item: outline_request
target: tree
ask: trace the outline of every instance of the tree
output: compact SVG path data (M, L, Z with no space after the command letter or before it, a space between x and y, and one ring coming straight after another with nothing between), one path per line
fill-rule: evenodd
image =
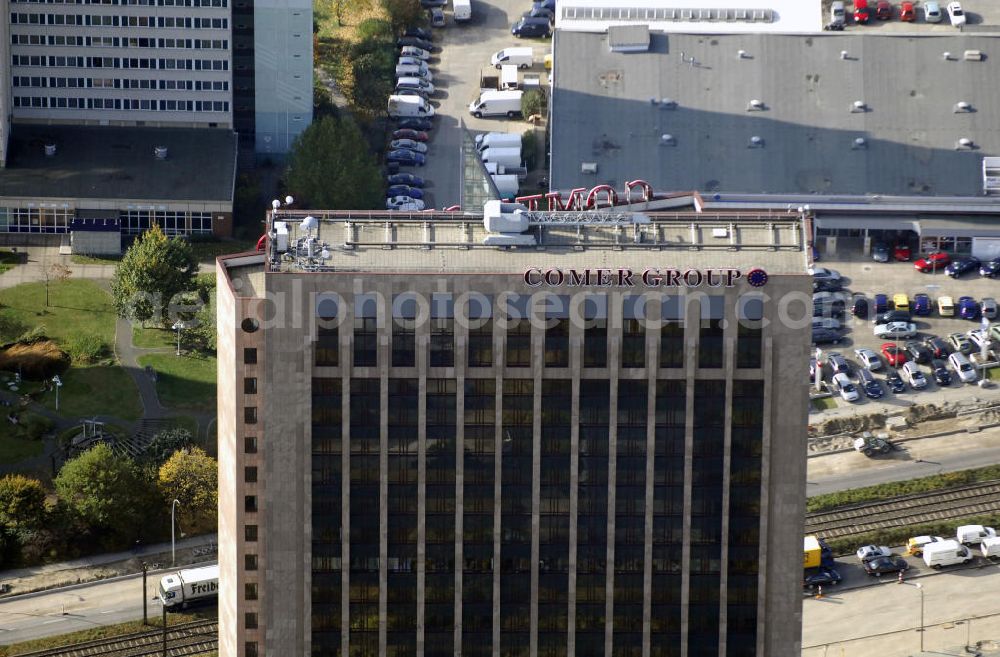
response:
M382 4L387 14L395 32L399 33L404 29L409 26L417 25L423 21L425 17L425 12L419 0L382 0Z
M391 51L388 57L382 52L368 52L356 55L353 59L351 64L354 83L350 90L351 102L355 109L368 118L372 118L386 111L386 98L393 93L394 60L392 58L395 52Z
M336 209L383 209L384 183L376 162L356 124L349 118L328 116L313 122L294 142L289 158L289 165L286 175L287 188L300 205L313 208Z
M118 456L103 442L64 464L54 482L58 495L75 517L96 532L105 534L112 539L125 539L129 541L142 534L155 493L149 482L142 477L139 469L131 459ZM111 540L112 544L122 542Z
M370 0L333 0L334 10L338 23L338 26L344 26L343 13L350 1L354 6L356 11L362 11L367 10L370 6Z
M194 442L192 435L187 429L178 427L159 432L152 438L143 455L145 461L153 465L157 471L176 451L192 446Z
M0 478L0 524L15 529L31 529L44 523L46 493L44 488L38 480L18 474L11 474Z
M522 93L521 104L521 111L524 117L527 118L536 114L542 115L546 106L546 98L542 91L536 89L532 89Z
M157 485L164 500L171 501L175 499L179 501L178 513L188 534L215 531L217 524L218 486L218 466L216 461L205 453L201 448L195 447L177 451L160 467Z
M119 317L145 322L154 319L162 324L168 320L163 308L178 294L193 289L197 263L189 244L178 237L168 239L159 226L155 225L139 237L127 251L115 271L112 282L113 303Z

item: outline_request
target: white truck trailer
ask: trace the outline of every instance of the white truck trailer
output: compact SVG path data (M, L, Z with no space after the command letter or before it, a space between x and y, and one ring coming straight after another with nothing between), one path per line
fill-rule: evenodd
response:
M219 566L214 565L191 569L186 569L166 575L161 579L158 594L163 604L168 610L183 609L192 604L211 601L217 598L218 594Z

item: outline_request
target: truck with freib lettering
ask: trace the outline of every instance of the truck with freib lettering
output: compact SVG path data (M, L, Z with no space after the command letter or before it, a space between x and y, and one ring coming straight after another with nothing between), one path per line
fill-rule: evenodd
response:
M195 604L215 601L218 595L219 566L215 564L198 568L186 569L166 575L161 579L158 594L164 606L169 610L183 609Z

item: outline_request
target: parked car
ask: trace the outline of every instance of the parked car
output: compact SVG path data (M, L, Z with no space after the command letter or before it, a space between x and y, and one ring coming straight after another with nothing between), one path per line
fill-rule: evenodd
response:
M405 149L414 151L420 153L426 153L427 149L427 145L426 144L409 139L395 139L390 142L389 146L391 150Z
M840 26L844 25L846 21L845 12L845 3L841 0L836 0L831 3L830 16L831 24Z
M985 277L994 278L1000 277L1000 257L997 257L981 264L980 271L980 275Z
M972 344L968 337L963 333L956 332L949 335L947 339L955 352L966 354L970 353L972 349Z
M911 322L911 316L908 310L894 310L889 312L881 313L875 317L874 322L876 325L885 324L893 322Z
M401 66L410 66L419 69L419 73L413 74L428 80L433 80L433 75L429 70L426 62L416 57L405 55L400 55L397 59L397 68ZM398 72L396 77L399 77Z
M410 173L397 173L386 176L386 182L390 185L407 185L411 187L416 187L420 188L424 187L425 182L422 178Z
M411 47L417 48L428 52L432 52L434 48L430 36L424 37L420 37L413 35L400 37L397 41L397 46L404 50L405 55L405 49Z
M980 307L973 297L967 296L961 296L957 302L958 316L963 319L971 320L975 320L979 319Z
M827 291L834 292L843 290L843 282L839 279L836 280L832 279L813 280L813 293Z
M904 293L897 293L893 295L893 306L896 311L905 311L909 314L909 302L908 295Z
M428 50L414 46L403 46L400 51L400 56L415 58L422 61L428 60L431 56L431 52Z
M386 161L391 163L394 162L401 165L424 166L427 160L424 155L411 150L403 149L390 151L386 157Z
M556 5L556 0L536 0L533 4L550 10L555 11Z
M904 242L897 242L894 247L894 258L896 261L905 262L910 260L912 256L912 251L910 245Z
M873 309L874 313L880 313L888 311L888 295L879 293L874 295L873 300Z
M989 319L995 319L997 316L998 308L996 300L991 297L985 297L980 302L980 310L982 317Z
M991 339L988 330L983 328L977 328L967 332L967 334L974 347L974 351L979 351L985 348L989 348L991 345Z
M846 293L837 291L835 292L827 291L815 292L813 295L814 304L818 302L826 304L832 304L844 307L851 297Z
M924 364L929 363L933 358L933 352L921 342L915 341L907 341L904 346L908 354L910 360L920 364Z
M398 78L396 84L396 95L405 89L412 89L423 93L427 97L433 95L435 91L434 84L425 79L420 77L413 77L407 76Z
M872 373L866 369L859 369L855 372L858 385L864 392L867 397L873 399L879 399L884 396L884 392L881 386Z
M420 0L421 7L425 8L443 7L447 4L447 0Z
M933 305L929 295L922 293L916 293L913 298L912 311L914 315L921 316L928 316L932 314Z
M950 264L945 268L945 272L953 278L957 278L969 273L976 271L980 268L981 264L978 259L970 256L963 256L952 260Z
M832 382L834 389L838 391L842 399L849 402L853 402L858 401L860 397L857 389L845 373L838 373L833 375Z
M854 6L854 21L859 24L868 24L870 17L870 11L867 0L854 0L853 4Z
M954 1L947 4L947 11L952 27L960 27L966 24L966 16L960 2Z
M950 257L946 252L936 251L928 254L914 262L914 268L918 271L924 273L935 271L945 268L950 262Z
M522 16L528 18L546 18L550 23L554 22L554 12L541 6L533 6L531 9L523 13Z
M887 263L890 259L890 252L889 247L887 244L880 242L876 242L872 247L871 255L873 260L880 263Z
M386 199L386 208L390 210L423 210L425 206L423 201L407 196L395 196Z
M418 188L405 185L392 185L387 188L386 195L387 197L406 196L416 199L423 199L423 191Z
M433 123L431 119L412 117L407 118L402 118L397 121L397 128L403 128L412 129L420 131L427 131L433 129Z
M551 27L548 19L541 18L522 17L511 26L511 34L517 38L528 37L539 37L548 38L551 34Z
M840 280L842 276L839 271L834 270L822 267L815 267L812 271L812 275L815 280L829 279Z
M952 380L951 375L946 365L945 361L938 359L932 359L931 366L932 374L936 383L940 386L950 386Z
M942 13L938 2L931 0L923 3L924 20L929 23L939 23L942 19Z
M900 371L902 377L913 389L924 389L928 384L927 380L922 371L916 363L911 361L904 363Z
M827 363L830 367L833 373L850 373L850 364L842 354L838 352L832 352L828 354Z
M821 302L814 302L813 307L813 317L841 317L844 313L843 307L833 304L825 304Z
M882 363L878 356L873 350L866 348L859 348L854 351L855 355L864 368L871 371L882 369Z
M938 308L938 312L941 317L950 317L954 316L954 303L951 296L943 295L945 296L938 297L937 302Z
M882 557L888 557L892 555L891 549L886 546L880 546L872 544L862 546L857 549L856 554L857 558L863 562L872 559Z
M401 96L416 96L423 99L429 103L430 101L430 97L428 93L419 89L413 88L401 87L394 90L394 95Z
M904 382L897 371L891 369L887 371L886 380L886 384L893 393L900 393L905 392L906 386Z
M974 367L966 355L961 352L954 352L948 358L949 362L961 381L965 383L974 383L978 380L978 376Z
M822 566L818 568L806 569L804 571L803 587L810 590L818 586L826 586L835 585L842 580L841 575L833 568Z
M877 0L875 14L877 19L882 20L887 20L891 18L892 11L892 7L888 1L889 0Z
M428 42L432 41L433 37L432 31L416 26L407 28L404 32L404 37L415 37ZM398 45L412 45L410 44L401 44Z
M832 330L839 330L843 327L841 323L838 319L824 317L812 317L812 328L822 328Z
M814 328L812 331L812 343L819 345L820 344L839 344L843 338L839 332L828 329L818 328Z
M917 330L915 324L907 322L892 322L875 326L874 331L875 338L890 339L908 339L916 336Z
M446 20L444 12L441 8L431 8L428 12L428 16L432 27L439 28L446 26Z
M901 3L899 20L906 22L911 22L915 21L916 15L913 2L908 0Z
M866 573L871 576L880 577L884 574L909 570L909 565L904 559L897 557L878 557L871 560L864 562L863 566Z
M392 136L393 139L409 139L420 142L425 142L428 140L428 136L426 132L403 128L393 131Z
M884 358L885 357L888 364L894 367L899 367L907 361L906 351L894 343L882 343L881 352Z
M946 357L950 352L948 344L944 339L936 336L931 336L924 341L924 343L931 352L935 358L941 358Z
M907 541L906 553L912 556L918 557L922 556L923 548L927 545L932 543L945 541L945 539L941 537L924 535L909 538Z

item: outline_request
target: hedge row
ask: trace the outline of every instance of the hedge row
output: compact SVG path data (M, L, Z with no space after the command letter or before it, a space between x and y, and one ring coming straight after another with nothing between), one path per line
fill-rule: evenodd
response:
M853 554L859 546L871 544L893 546L903 545L909 537L924 535L941 536L945 538L954 538L957 527L962 525L977 524L996 527L1000 524L1000 513L943 521L939 521L905 527L889 528L865 533L848 538L828 539L827 542L836 556Z

